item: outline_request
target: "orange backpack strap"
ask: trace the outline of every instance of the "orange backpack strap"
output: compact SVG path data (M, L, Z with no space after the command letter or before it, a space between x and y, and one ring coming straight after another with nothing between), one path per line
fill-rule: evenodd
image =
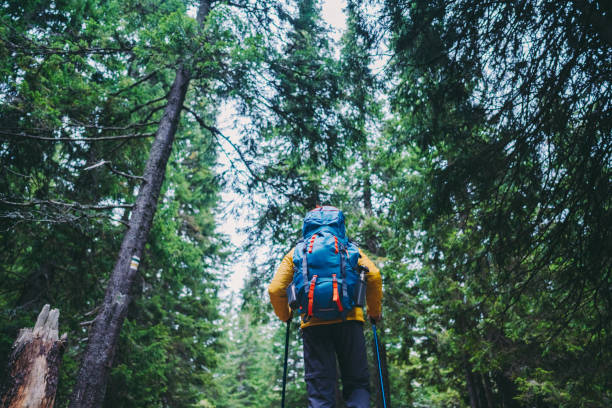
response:
M333 282L333 292L332 301L336 303L338 307L338 311L341 312L343 311L342 304L341 300L338 293L338 283L337 281L336 274L332 274Z
M312 253L314 242L316 238L316 234L313 234L310 240L310 243L308 248L308 252L311 253Z
M308 315L309 317L313 315L313 314L314 292L317 275L314 275L310 283L310 286L308 296L309 301L308 306Z

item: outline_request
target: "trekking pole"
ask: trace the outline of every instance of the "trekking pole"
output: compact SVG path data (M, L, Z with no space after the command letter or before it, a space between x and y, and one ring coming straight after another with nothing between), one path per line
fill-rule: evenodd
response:
M379 347L376 328L376 324L374 319L370 319L372 326L375 344L378 367L379 376L381 391L383 403L383 407L386 408L386 401L384 389L383 378L381 366L381 363L379 351Z
M285 408L285 395L286 383L288 363L288 350L289 342L290 324L291 320L290 318L287 322L286 335L285 344L284 365L283 380L282 389L282 393L281 408Z

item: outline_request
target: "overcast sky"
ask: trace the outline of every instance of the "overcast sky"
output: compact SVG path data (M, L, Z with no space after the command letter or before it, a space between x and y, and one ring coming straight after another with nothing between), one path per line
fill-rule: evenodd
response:
M243 245L247 235L239 231L248 226L246 208L242 208L245 198L227 189L221 195L222 201L217 219L217 231L227 236L234 247L239 248ZM322 5L322 17L333 29L331 35L337 43L346 27L346 16L342 10L346 5L346 1L334 0L323 0ZM237 293L241 288L248 269L247 256L238 252L230 263L230 277L222 280L228 285L229 293L225 290L223 294L227 296L233 292ZM236 124L237 113L233 106L227 105L221 108L217 126L235 143L239 143L240 138ZM239 166L238 160L230 146L226 144L219 155L220 166L219 171L231 171L229 155L234 163ZM238 217L234 214L239 213L243 215Z

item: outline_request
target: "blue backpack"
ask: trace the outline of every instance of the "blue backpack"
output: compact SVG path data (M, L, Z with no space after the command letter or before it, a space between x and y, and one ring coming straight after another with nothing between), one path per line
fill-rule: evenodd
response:
M313 316L323 320L344 319L349 311L356 306L363 306L357 298L362 297L358 293L365 290L364 281L364 273L358 274L358 260L360 256L358 247L350 242L346 234L344 214L339 209L329 206L322 206L310 211L306 216L303 223L303 238L296 246L293 257L294 271L293 281L287 290L288 298L291 308L305 314L305 322Z

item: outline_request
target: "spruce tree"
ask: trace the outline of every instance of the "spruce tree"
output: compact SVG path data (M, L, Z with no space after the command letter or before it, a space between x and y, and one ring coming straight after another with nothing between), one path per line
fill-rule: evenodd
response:
M595 370L583 370L580 361L601 361L609 334L607 301L600 294L610 272L606 229L609 183L600 183L609 173L609 36L602 23L609 19L609 8L600 3L573 3L564 8L553 2L529 2L506 4L455 2L387 2L384 13L390 34L395 85L392 94L396 146L410 146L418 155L412 166L419 178L395 177L396 191L407 191L407 200L394 203L407 232L412 229L424 231L418 242L423 267L416 278L426 312L420 323L429 333L418 347L446 367L438 387L454 386L472 406L565 405L605 405L609 368L599 364ZM578 378L588 378L588 386Z

